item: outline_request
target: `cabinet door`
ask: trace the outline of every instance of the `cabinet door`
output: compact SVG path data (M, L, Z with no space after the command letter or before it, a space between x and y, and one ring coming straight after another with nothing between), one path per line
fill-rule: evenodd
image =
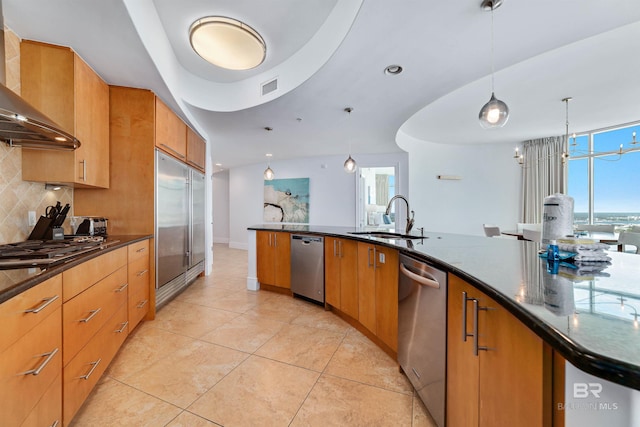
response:
M74 63L75 77L75 136L81 141L81 146L75 150L75 159L77 172L75 181L79 184L95 187L109 188L109 89L107 84L84 62L76 54Z
M339 245L340 239L329 237L325 237L324 242L325 277L325 302L336 308L341 309L341 267L339 253Z
M197 168L203 172L205 171L206 163L206 144L204 140L194 131L191 128L187 127L187 163Z
M186 124L168 107L156 96L155 143L157 147L182 161L186 161Z
M356 241L345 239L340 239L339 245L340 267L340 307L341 311L357 320L359 316L358 271L357 267L358 259L358 245Z
M275 252L273 249L272 242L274 238L272 232L262 231L256 231L257 259L257 277L259 283L273 285L275 282Z
M446 421L448 427L457 427L478 426L479 359L473 354L473 340L470 336L463 342L463 310L466 309L466 332L471 333L473 329L471 302L465 309L462 302L463 292L474 293L475 289L457 277L450 274L448 278L447 327L447 354Z
M376 246L375 267L375 298L376 302L375 306L376 316L376 335L393 350L397 352L398 322L398 290L399 258L398 251L393 249L381 246Z
M511 425L539 427L545 425L551 425L552 411L551 382L551 368L552 358L551 351L544 346L542 340L516 318L487 296L481 295L480 304L488 309L479 312L480 345L489 349L480 353L479 407L481 426Z
M274 285L284 288L290 289L291 277L290 271L291 259L291 246L290 233L284 232L275 232L273 241L276 254L275 257L275 272L276 276Z
M80 57L67 47L51 45L37 42L23 41L21 45L21 90L23 98L49 117L65 131L77 137L82 145L75 151L59 151L23 149L23 179L31 181L64 183L80 187L109 188L109 90L106 84Z
M357 255L358 296L359 316L360 323L375 334L376 332L376 297L375 276L374 263L376 254L374 245L358 242Z
M36 327L32 329L0 354L0 426L19 426L34 409L41 398L55 381L59 381L59 377L62 367L62 352L61 309L59 306L54 312L50 314ZM59 382L53 387L59 387Z

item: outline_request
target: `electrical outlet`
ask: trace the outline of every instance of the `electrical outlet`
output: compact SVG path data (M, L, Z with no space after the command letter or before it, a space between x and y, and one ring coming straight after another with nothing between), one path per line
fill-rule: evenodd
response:
M35 226L36 224L36 212L34 211L28 211L28 226Z

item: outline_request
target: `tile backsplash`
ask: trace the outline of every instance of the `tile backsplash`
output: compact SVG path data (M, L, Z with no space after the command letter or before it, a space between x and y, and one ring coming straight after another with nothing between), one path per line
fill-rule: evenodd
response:
M68 216L72 216L73 208L73 188L63 188L57 191L45 190L45 184L22 181L22 149L18 147L11 147L0 141L0 244L21 241L27 238L33 227L28 225L28 211L36 211L36 219L45 213L46 207L60 201L63 205L67 203L71 204L72 209ZM15 92L20 94L20 39L9 29L5 28L6 86ZM69 219L65 223L65 233L70 233Z

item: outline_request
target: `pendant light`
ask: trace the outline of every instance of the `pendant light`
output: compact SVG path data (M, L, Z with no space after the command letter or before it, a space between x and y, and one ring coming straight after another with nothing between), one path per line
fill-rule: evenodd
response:
M344 163L344 168L345 172L352 174L356 172L357 165L356 161L351 157L351 145L349 141L349 154L348 158ZM343 110L346 112L350 115L354 108L348 107Z
M485 10L491 10L491 77L492 93L489 101L484 105L480 111L479 116L480 125L485 129L499 127L503 127L509 119L509 110L506 104L495 97L494 88L494 33L493 10L502 5L502 0L483 0L481 7Z
M270 181L274 179L275 175L273 170L270 167L270 159L273 155L271 153L267 153L266 156L268 160L268 165L264 172L263 177L264 175L264 180ZM268 132L274 130L270 127L265 127L264 129Z
M569 143L569 103L572 99L572 97L568 97L561 99L565 104L565 144L565 148L562 154L562 161L564 164L569 157L569 153L567 147ZM575 135L574 137L574 143L575 141Z

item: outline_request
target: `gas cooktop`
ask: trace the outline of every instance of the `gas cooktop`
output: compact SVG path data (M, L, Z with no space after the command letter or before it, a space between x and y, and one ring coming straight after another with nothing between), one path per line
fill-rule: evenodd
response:
M103 236L82 236L80 237L72 237L61 240L29 240L22 242L0 245L0 268L10 268L36 266L51 266L68 260L76 256L117 243L117 241L112 241L107 244Z

